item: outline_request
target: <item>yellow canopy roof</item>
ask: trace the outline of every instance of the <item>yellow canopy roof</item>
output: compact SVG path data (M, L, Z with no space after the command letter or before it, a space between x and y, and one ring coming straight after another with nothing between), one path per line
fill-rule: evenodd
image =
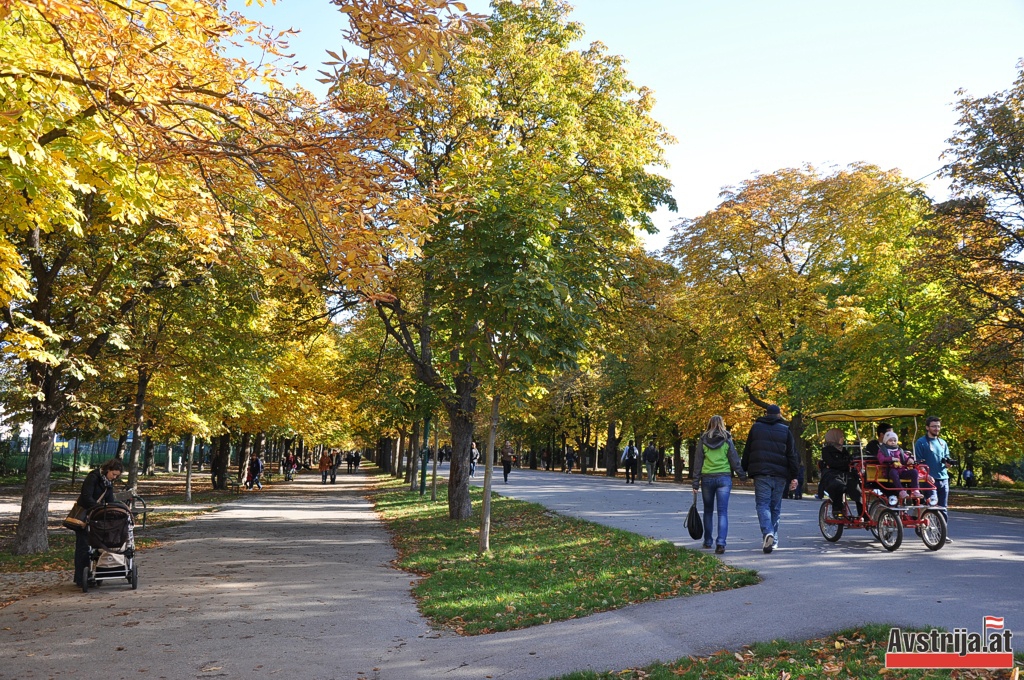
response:
M923 416L926 412L922 409L900 408L879 408L875 409L854 409L823 412L810 415L810 419L821 421L836 422L869 421L883 420L887 418Z

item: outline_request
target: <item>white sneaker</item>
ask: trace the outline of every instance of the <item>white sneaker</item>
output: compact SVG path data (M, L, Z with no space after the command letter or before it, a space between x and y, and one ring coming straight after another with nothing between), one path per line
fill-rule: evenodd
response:
M770 534L765 534L763 542L763 551L765 554L769 554L772 552L775 545L775 539L774 535Z

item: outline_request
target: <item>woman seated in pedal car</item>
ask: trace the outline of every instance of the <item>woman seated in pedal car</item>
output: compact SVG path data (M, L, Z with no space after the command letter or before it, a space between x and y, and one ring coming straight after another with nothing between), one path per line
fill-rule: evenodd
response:
M897 433L890 431L884 434L878 454L878 462L888 465L888 478L894 487L899 490L900 501L906 499L908 495L900 480L909 480L911 489L910 496L921 499L922 495L918 488L919 484L918 473L913 455L902 449L899 445Z
M819 488L831 499L833 514L837 519L844 517L844 493L855 502L858 517L863 515L862 493L859 474L851 468L852 456L844 447L846 434L840 429L832 428L825 433L822 454L822 463L823 469Z

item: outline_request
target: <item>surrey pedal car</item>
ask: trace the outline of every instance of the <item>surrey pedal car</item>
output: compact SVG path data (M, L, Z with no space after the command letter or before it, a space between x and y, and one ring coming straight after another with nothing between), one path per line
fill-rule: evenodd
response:
M837 516L833 511L831 500L826 496L819 510L819 529L828 542L838 542L845 529L864 529L872 532L886 550L893 551L899 548L903 540L904 529L913 529L931 551L939 550L945 543L947 529L945 519L936 503L934 480L930 477L928 466L916 460L912 463L918 472L920 497L899 493L902 489L895 487L888 477L889 466L866 454L859 429L863 424L903 418L913 418L914 434L912 441L916 441L917 417L925 415L921 409L884 408L829 411L810 415L817 427L818 423L851 423L855 437L854 443L845 447L852 455L851 471L859 476L864 514L858 517L851 509L851 500L846 498L844 511Z

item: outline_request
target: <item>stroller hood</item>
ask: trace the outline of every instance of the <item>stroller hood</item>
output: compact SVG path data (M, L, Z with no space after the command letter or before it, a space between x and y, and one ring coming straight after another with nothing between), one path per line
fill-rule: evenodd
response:
M93 547L105 550L117 550L129 542L132 533L131 528L133 523L132 514L126 505L119 502L93 507L88 513L86 519L87 526L86 531L88 543Z

